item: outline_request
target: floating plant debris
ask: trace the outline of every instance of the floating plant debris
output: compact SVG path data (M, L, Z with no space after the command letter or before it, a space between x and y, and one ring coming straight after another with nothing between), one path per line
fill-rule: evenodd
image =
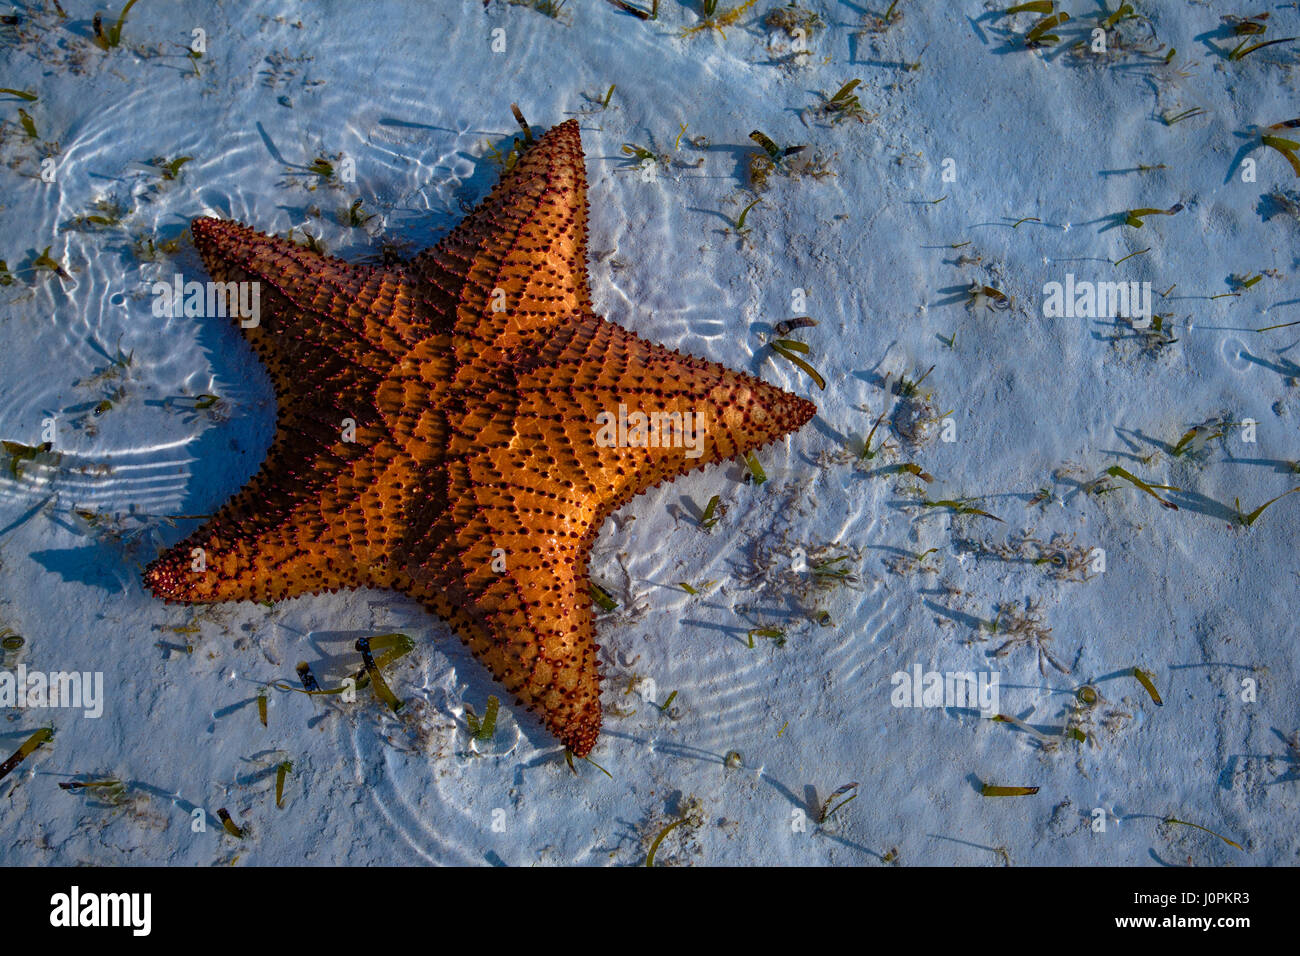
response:
M1009 16L1024 12L1029 12L1041 14L1050 14L1054 9L1054 0L1034 0L1007 9L1003 11L1004 16Z
M1286 160L1298 177L1300 177L1300 159L1297 155L1297 150L1300 150L1300 142L1274 135L1270 132L1261 134L1260 142L1278 152ZM1300 118L1298 118L1271 125L1268 130L1292 129L1300 127Z
M1210 434L1211 429L1207 426L1196 426L1184 433L1170 451L1170 457L1178 457L1188 450L1195 451L1204 446L1205 443L1215 438L1222 437L1224 432L1220 430Z
M1230 15L1221 18L1225 23L1231 25L1231 34L1242 38L1235 47L1226 54L1228 61L1238 61L1253 52L1266 47L1295 41L1298 37L1290 37L1252 43L1252 38L1266 34L1269 13L1265 12L1248 18Z
M354 228L359 228L375 218L375 214L365 213L362 209L364 199L358 198L352 202L348 208L341 211L339 217L341 224Z
M499 700L497 696L491 694L487 700L484 714L481 719L477 716L471 705L466 704L466 721L471 737L479 741L489 741L494 736L499 707Z
M241 839L245 837L245 831L234 823L227 809L223 807L217 811L219 817L226 832L235 837Z
M316 174L328 180L333 178L335 171L333 164L326 158L322 156L316 159L307 167L309 172Z
M297 663L296 671L305 692L312 693L320 691L320 687L311 671L309 664L306 661Z
M711 531L720 519L722 514L720 507L720 495L713 495L709 500L700 518L700 526L707 531Z
M734 224L734 228L737 234L742 234L747 231L745 225L746 219L749 211L762 202L761 198L754 200L744 207Z
M1124 224L1136 228L1142 228L1146 217L1157 215L1166 215L1171 216L1176 214L1184 208L1182 203L1177 203L1167 209L1162 209L1147 207L1129 210L1124 213Z
M16 480L21 476L19 467L22 462L34 460L36 456L50 451L53 447L51 442L45 442L35 446L30 446L14 441L5 440L0 443L10 458L9 466L12 475Z
M39 256L33 260L33 268L46 271L53 273L61 278L68 279L70 277L59 262L50 255L51 246L46 246Z
M769 343L772 349L798 367L811 377L820 390L824 390L826 385L825 380L820 373L796 353L809 354L810 346L796 340L782 338Z
M876 420L865 439L860 459L868 461L874 459L880 450L880 445L873 449L871 445L871 441L881 423L884 419L885 415L881 414Z
M392 632L367 638L371 652L381 652L373 661L380 671L414 649L415 643L408 635L398 632ZM358 689L366 686L370 678L363 660L363 668L351 675Z
M1024 36L1023 40L1027 49L1040 45L1060 43L1060 37L1047 32L1062 25L1071 19L1069 14L1064 11L1056 12L1054 0L1034 0L1005 9L1002 16L1013 16L1020 13L1035 13L1043 16Z
M41 728L35 732L20 746L18 750L0 765L0 780L3 780L6 776L39 747L53 738L55 732L50 728Z
M78 781L63 781L58 784L59 788L65 791L102 790L106 791L105 796L110 799L121 796L125 789L122 782L114 778L107 778L98 780Z
M705 30L713 29L718 31L725 40L726 35L722 28L734 25L747 10L755 4L756 0L744 0L738 5L718 14L717 9L719 0L701 0L701 7L702 19L697 23L684 29L681 36L688 37Z
M907 399L916 396L920 385L928 376L933 370L937 366L933 365L915 381L909 379L905 376L900 376L899 380L896 387L896 394Z
M20 120L20 124L23 129L25 134L31 139L39 139L38 131L31 116L25 109L19 108L18 112Z
M650 150L644 147L631 143L626 143L620 148L623 153L631 157L638 163L649 163L658 161L666 157L660 157Z
M782 336L788 335L795 330L801 328L816 327L817 321L809 317L793 317L777 323L774 329L777 335Z
M967 308L974 308L982 302L990 309L1006 310L1010 308L1012 303L1011 299L999 289L974 281L967 291Z
M826 99L821 108L822 113L830 116L832 124L848 119L855 119L861 122L867 122L867 114L858 97L853 91L859 86L861 81L855 78L847 82L832 96Z
M787 153L779 147L765 134L758 130L754 130L749 135L750 138L760 145L773 161L778 161Z
M281 809L282 805L285 784L287 776L293 771L292 761L286 760L278 764L276 770L275 799L276 807Z
M1040 787L1034 786L1030 787L1022 786L1006 786L983 784L981 788L981 795L985 797L1008 797L1034 795L1039 792Z
M1229 845L1244 852L1244 848L1239 844L1223 835L1206 827L1193 823L1172 817L1166 817L1163 822L1169 824L1173 824L1191 827L1213 835Z
M526 144L531 145L535 142L535 138L517 103L512 103L510 107L513 115L524 134Z
M1250 17L1242 17L1234 15L1228 15L1221 17L1221 21L1230 26L1232 34L1238 36L1246 36L1263 34L1267 29L1267 21L1270 15L1267 11Z
M608 612L615 610L619 606L617 601L602 587L593 581L590 585L590 593L593 600L603 611Z
M1161 116L1161 120L1167 126L1171 126L1183 120L1206 114L1205 110L1199 107L1193 107L1178 113L1165 112Z
M1012 715L999 713L990 719L995 722L1008 724L1034 737L1042 744L1046 750L1056 746L1057 742L1047 735L1027 723Z
M337 687L321 688L307 662L298 662L296 672L302 685L301 690L282 680L273 681L268 685L279 690L304 693L310 696L337 695L344 694L355 688L363 688L370 684L376 696L396 712L404 705L392 692L383 678L381 669L412 650L415 644L408 635L395 632L357 639L355 647L362 657L362 668ZM377 660L373 655L373 651L383 651Z
M754 640L755 636L766 638L772 640L777 647L784 647L786 642L785 632L782 629L773 627L763 627L751 629L747 632L748 646L751 650L756 646Z
M1070 15L1064 11L1059 12L1040 21L1025 35L1025 45L1031 47L1043 44L1054 44L1060 42L1060 36L1048 32L1062 25L1071 19Z
M688 822L689 817L684 816L669 824L660 831L650 846L645 863L645 867L653 867L655 856L661 843L668 834L681 825Z
M107 51L120 45L122 31L128 15L137 0L127 0L116 22L106 30L103 27L101 15L97 12L92 19L93 37L93 42L103 50Z
M859 796L856 791L859 786L859 782L851 782L836 789L821 805L818 817L818 824L825 824L838 810ZM833 802L847 794L852 794L845 799L832 807Z
M1285 497L1300 490L1299 485L1267 501L1248 514L1244 513L1241 508L1239 499L1235 499L1236 516L1238 523L1246 527L1251 527L1255 522L1268 507Z
M1136 17L1136 13L1134 7L1128 3L1123 3L1117 10L1100 22L1102 29L1108 31L1112 29L1116 24L1122 20Z
M372 683L375 695L391 708L395 712L400 711L404 704L396 697L386 683L371 653L370 638L362 637L357 640L356 649L361 653L365 669Z
M846 554L823 560L810 568L810 572L815 580L828 581L841 581L849 579L853 573L852 567L840 564L851 559L852 555Z
M1179 510L1177 505L1166 500L1156 493L1156 489L1170 491L1181 492L1181 489L1172 486L1158 485L1151 485L1138 478L1120 466L1116 465L1106 469L1106 474L1115 477L1124 479L1154 498L1164 507L1173 510Z
M922 499L919 503L922 507L931 508L946 508L951 510L956 514L971 514L986 517L996 521L1005 523L1001 518L970 504L973 499L948 499L934 500Z
M1300 37L1288 37L1257 43L1246 47L1246 41L1244 41L1231 51L1227 57L1231 60L1239 60L1243 58L1247 55L1260 49L1278 44L1289 43L1299 39Z
M1163 706L1163 702L1149 674L1137 667L1134 667L1132 673L1135 678L1143 687L1147 691L1154 703L1158 706Z
M613 6L642 20L656 20L658 17L658 12L659 0L652 0L652 5L651 10L647 11L632 4L624 0L606 0Z
M168 162L160 157L155 159L153 163L160 171L162 178L168 181L175 180L178 176L181 167L194 159L190 156L181 156Z
M607 777L612 780L614 779L610 772L588 755L581 758L593 766ZM566 753L569 755L571 767L571 753L566 748Z

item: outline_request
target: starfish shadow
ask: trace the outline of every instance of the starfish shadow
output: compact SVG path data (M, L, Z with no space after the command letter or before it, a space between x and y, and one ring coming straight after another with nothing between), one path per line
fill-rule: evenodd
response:
M31 553L30 557L48 571L57 575L62 581L89 587L98 587L115 594L120 593L129 587L133 576L127 573L120 560L120 556L104 545L93 544L80 547L36 551Z
M236 410L229 421L199 430L183 448L188 460L176 463L184 467L189 463L202 466L187 468L184 489L175 510L182 514L205 514L214 512L246 483L259 468L270 446L275 427L275 401L269 376L238 329L226 320L198 320L194 334L210 365L210 371L220 393ZM174 529L160 528L167 545L186 536L193 528L193 521L186 519L177 522Z
M745 646L749 646L746 637L747 629L736 625L726 625L715 622L693 618L688 618L681 621L682 626L704 631L715 631Z

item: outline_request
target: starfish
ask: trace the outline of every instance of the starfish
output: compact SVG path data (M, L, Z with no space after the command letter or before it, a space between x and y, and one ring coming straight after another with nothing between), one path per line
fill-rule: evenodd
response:
M277 394L277 431L261 469L211 520L147 566L143 583L168 602L280 601L294 596L366 587L403 591L440 616L523 707L538 713L547 730L579 757L591 752L601 729L600 682L588 570L590 551L606 517L639 493L708 464L746 454L804 425L816 411L811 403L746 374L651 343L593 313L586 269L587 204L584 159L578 126L572 119L550 130L524 152L481 204L436 246L395 267L356 267L234 222L200 217L190 226L196 247L215 282L259 282L260 314L242 330L269 371Z

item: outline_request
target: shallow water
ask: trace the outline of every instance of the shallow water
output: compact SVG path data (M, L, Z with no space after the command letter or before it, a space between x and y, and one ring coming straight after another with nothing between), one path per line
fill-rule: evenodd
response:
M0 103L4 258L17 281L1 288L0 437L35 445L53 417L58 453L0 472L0 621L28 639L4 666L103 671L110 691L103 719L56 713L57 744L0 785L21 823L0 846L5 863L208 862L234 855L218 828L192 835L190 812L223 806L252 827L244 862L640 863L652 834L697 800L704 823L662 847L661 862L868 863L897 846L905 863L1017 863L1290 862L1297 852L1296 795L1280 735L1294 732L1295 638L1277 611L1294 589L1298 497L1280 500L1249 530L1231 528L1233 498L1250 509L1296 484L1287 464L1298 457L1295 330L1252 331L1293 316L1296 222L1266 198L1295 179L1277 154L1242 151L1251 126L1289 118L1297 60L1282 47L1231 63L1211 51L1218 13L1202 5L1143 3L1154 30L1190 75L1137 54L1100 63L1006 48L1001 22L975 4L911 5L888 32L863 35L856 5L808 2L826 21L803 58L754 11L732 29L681 39L694 7L667 2L661 23L642 23L600 2L572 3L559 23L521 6L467 2L354 4L162 5L132 11L123 47L106 54L90 45L89 11L30 13L3 37L4 82L40 97ZM348 261L376 261L385 242L412 254L442 237L497 180L487 146L509 146L514 101L538 129L578 116L588 159L591 287L597 311L650 339L753 373L818 402L817 419L759 456L770 482L754 489L733 462L641 496L603 530L592 573L621 603L598 627L607 671L603 743L574 776L537 722L504 706L493 742L471 743L462 718L498 688L441 623L401 596L374 592L297 599L274 607L167 608L141 591L138 568L197 524L237 491L258 466L274 431L275 395L234 325L152 315L152 282L205 278L192 246L147 260L137 239L175 240L195 215L235 218L268 233L310 232ZM1115 714L1091 747L1055 747L959 708L891 707L891 675L917 665L942 671L999 671L1003 709L1045 732L1061 726L1076 685L1095 679ZM318 673L340 673L357 636L395 629L418 638L390 679L412 717L277 694L264 730L253 706L257 687L309 659ZM1081 279L1150 281L1179 341L1150 355L1107 320L1044 318L1043 287L1070 272ZM892 404L884 384L933 367L921 391L956 424L955 442L929 437L888 460L921 464L932 485L854 462L873 421ZM1058 581L1042 563L988 554L1021 529L1046 542L1057 532L1106 550L1106 571L1085 582ZM829 175L745 188L754 127L781 144L809 144ZM995 606L1021 607L1039 601L1063 674L1025 647L996 658ZM51 790L58 779L88 772L134 781L127 808L96 815ZM795 314L795 289L819 325L798 331L827 390L763 346L775 323ZM1167 453L1188 427L1216 416L1259 423L1254 444L1232 431L1194 462ZM817 591L793 554L831 545L850 555L854 582ZM1173 491L1176 513L1129 486L1095 497L1077 488L1115 463ZM806 112L853 76L871 122L831 125ZM1157 823L1173 811L1237 838L1248 854ZM917 506L918 488L934 500L972 495L1001 521ZM859 796L822 829L809 819L832 790L857 780ZM14 748L48 715L7 709L0 744ZM326 184L305 169L319 156L355 163L355 181ZM1040 785L1034 799L987 801L978 782ZM267 766L293 759L285 811L276 811ZM1010 310L965 305L972 281L1005 291ZM1186 207L1134 229L1110 221L1119 210ZM621 150L628 142L671 157L648 175ZM716 493L728 511L710 535L692 517ZM1165 701L1158 709L1124 670L1152 670ZM358 197L375 220L353 229L337 218ZM183 51L197 25L207 36L197 75ZM1277 270L1234 298L1229 277ZM116 206L120 222L76 227L80 217ZM1194 106L1207 114L1166 126L1159 114ZM783 627L785 646L746 637L760 627ZM68 278L33 267L46 244ZM1272 32L1294 34L1294 12L1276 11ZM191 158L167 181L153 159ZM21 105L37 124L39 145L17 123ZM214 410L186 410L203 393L221 398ZM933 548L924 571L896 563ZM57 160L54 183L39 180L45 154ZM757 194L746 236L733 223ZM901 443L891 417L876 437ZM1088 829L1099 806L1110 828ZM1057 499L1029 504L1044 484Z

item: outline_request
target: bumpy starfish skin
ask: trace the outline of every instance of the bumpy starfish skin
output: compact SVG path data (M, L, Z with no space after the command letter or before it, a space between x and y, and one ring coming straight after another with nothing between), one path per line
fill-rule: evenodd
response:
M260 282L260 322L244 331L273 378L279 404L277 432L261 471L213 519L147 567L144 584L157 596L177 602L265 601L356 587L392 588L407 593L440 615L523 706L539 712L549 731L581 757L595 745L601 724L598 664L587 572L590 550L606 516L635 495L696 468L745 453L799 428L816 412L812 404L752 377L648 342L592 313L586 271L586 179L578 125L572 120L552 129L522 156L480 206L441 242L402 268L359 268L228 221L200 218L191 224L195 243L213 280ZM703 452L690 458L686 447L605 447L597 441L599 413L617 414L620 404L632 411L692 412L703 416Z

